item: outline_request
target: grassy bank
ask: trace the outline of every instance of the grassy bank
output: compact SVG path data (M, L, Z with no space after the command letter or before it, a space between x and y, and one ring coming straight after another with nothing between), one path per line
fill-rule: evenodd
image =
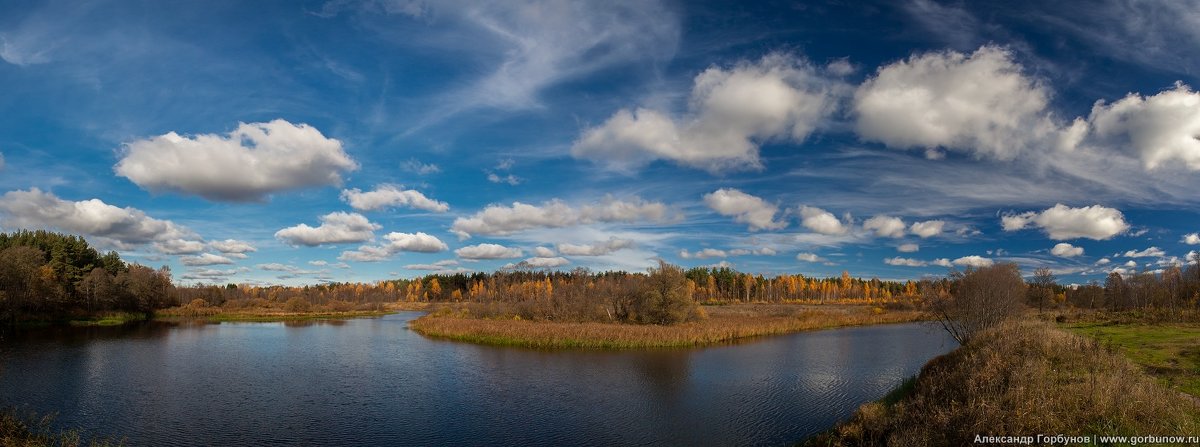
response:
M426 310L430 308L429 303L387 303L383 305L363 308L343 308L326 306L306 307L280 305L275 307L264 306L233 308L210 306L198 303L165 309L156 312L155 318L165 320L202 320L212 322L268 322L310 320L364 318L377 317L405 310Z
M1084 323L1070 324L1063 326L1073 332L1093 338L1105 345L1112 345L1131 360L1144 368L1146 372L1155 377L1164 385L1195 396L1200 396L1200 324L1156 324L1130 323L1126 324L1105 322L1106 323Z
M68 447L91 446L95 447L124 445L107 440L85 440L78 431L70 430L56 430L51 427L53 418L46 416L41 417L34 415L22 416L14 409L0 409L0 446L23 447Z
M851 419L823 435L807 441L807 445L823 446L910 445L973 445L976 435L1017 436L1055 435L1082 436L1111 435L1195 435L1200 432L1200 407L1182 394L1162 386L1125 357L1097 341L1053 327L1045 322L1012 322L984 332L963 347L927 363L905 397L893 401L864 404Z
M753 337L827 328L917 321L922 315L913 311L888 311L867 306L748 305L706 306L707 320L665 326L610 323L580 323L474 318L459 311L448 309L412 321L409 326L416 332L433 337L484 344L540 348L578 348L613 349L686 347L722 343Z

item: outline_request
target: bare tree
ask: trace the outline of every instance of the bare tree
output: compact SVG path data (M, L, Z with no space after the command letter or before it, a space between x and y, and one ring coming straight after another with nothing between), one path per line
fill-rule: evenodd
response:
M1025 295L1026 285L1021 276L1017 265L1009 263L979 268L969 268L964 272L951 274L954 280L951 291L936 289L930 282L922 290L937 320L947 332L961 344L965 344L977 333L1000 323L1017 315L1021 309L1021 300Z
M1057 283L1057 279L1050 269L1046 268L1038 268L1035 272L1028 290L1028 294L1029 300L1037 306L1040 314L1044 309L1045 305L1053 299L1054 295L1054 288Z

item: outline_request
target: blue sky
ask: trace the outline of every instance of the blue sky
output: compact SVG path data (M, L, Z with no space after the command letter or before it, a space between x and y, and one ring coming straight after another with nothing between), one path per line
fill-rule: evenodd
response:
M660 258L687 266L726 264L747 272L913 278L994 262L1018 262L1026 273L1048 266L1068 284L1103 278L1109 271L1159 270L1200 247L1200 93L1200 13L1196 2L1117 1L1094 4L891 2L496 2L421 1L236 2L5 1L0 11L0 229L50 228L77 234L140 263L170 266L180 282L282 284L375 280L451 271L488 271L523 262L532 267L641 270Z

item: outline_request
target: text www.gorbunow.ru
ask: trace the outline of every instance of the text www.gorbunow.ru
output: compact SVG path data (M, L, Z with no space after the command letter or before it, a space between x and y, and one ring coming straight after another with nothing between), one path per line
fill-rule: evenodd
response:
M1200 436L1152 436L1084 435L1077 436L1065 435L1047 435L1040 434L1025 436L1004 436L976 435L974 441L977 444L1052 445L1074 445L1078 444L1123 445L1200 445Z

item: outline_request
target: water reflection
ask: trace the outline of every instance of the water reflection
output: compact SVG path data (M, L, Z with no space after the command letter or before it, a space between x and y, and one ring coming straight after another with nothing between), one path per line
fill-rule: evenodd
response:
M407 313L376 319L257 323L196 324L155 322L116 328L48 328L7 335L0 346L0 405L23 405L40 412L59 412L59 423L89 432L127 437L132 445L295 444L499 444L516 445L601 444L605 445L686 444L705 445L788 444L827 427L865 401L879 398L931 358L954 346L945 336L913 324L815 332L765 338L752 343L687 350L627 351L549 351L487 347L426 339L408 330L405 323L419 314Z

